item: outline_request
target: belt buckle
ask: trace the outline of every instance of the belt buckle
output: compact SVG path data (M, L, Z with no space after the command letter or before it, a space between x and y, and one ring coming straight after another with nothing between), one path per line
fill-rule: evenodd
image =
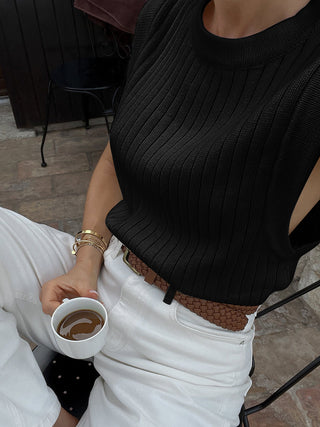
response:
M136 274L140 276L142 276L142 274L135 269L130 263L128 259L128 258L130 251L127 247L126 249L123 256L123 260L126 265Z

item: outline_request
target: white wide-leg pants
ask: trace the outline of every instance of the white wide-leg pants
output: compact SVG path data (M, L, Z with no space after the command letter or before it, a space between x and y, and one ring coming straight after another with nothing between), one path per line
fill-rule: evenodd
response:
M94 364L100 375L91 392L88 409L79 422L78 427L236 427L239 422L238 416L245 396L252 383L248 375L251 367L255 314L248 316L248 322L244 330L237 332L228 331L206 321L174 301L169 305L163 303L163 293L156 287L145 282L142 276L136 275L123 261L120 241L113 235L104 257L104 262L98 282L98 290L100 298L107 308L109 319L109 329L107 343L103 349L94 359ZM34 359L29 346L20 336L58 351L50 327L50 316L43 314L39 296L41 284L68 271L75 262L75 257L70 252L74 237L44 225L35 223L11 211L0 209L0 427L52 427L59 413L60 405L54 393L48 388Z

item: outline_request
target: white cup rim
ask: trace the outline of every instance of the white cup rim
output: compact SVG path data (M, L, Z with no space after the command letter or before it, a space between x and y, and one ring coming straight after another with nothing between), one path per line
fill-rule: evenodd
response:
M69 343L72 342L72 345L78 345L82 343L94 340L108 325L108 318L106 309L104 305L99 301L92 298L84 297L75 297L77 298L67 299L67 297L64 301L69 300L67 301L72 301L73 299L82 300L87 300L89 299L94 301L99 304L102 308L105 314L104 323L102 327L97 333L92 336L91 337L80 340L70 340L61 336L56 330L53 321L54 323L54 318L56 311L66 302L62 302L55 310L51 317L51 327L56 337L61 340ZM77 311L82 309L76 309L73 311ZM73 312L71 310L71 312L69 314Z

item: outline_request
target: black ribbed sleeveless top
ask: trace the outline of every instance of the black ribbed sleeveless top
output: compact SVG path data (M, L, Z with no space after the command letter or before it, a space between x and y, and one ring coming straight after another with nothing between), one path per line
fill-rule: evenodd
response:
M313 208L288 237L288 231L291 214L307 179L320 155L320 1L312 0L294 16L252 36L236 39L221 38L207 31L203 24L203 10L209 0L147 0L138 18L126 82L110 135L110 141L115 167L123 198L107 215L106 225L117 238L176 289L186 294L219 302L244 305L259 305L273 292L287 287L292 281L299 258L320 242L320 201Z

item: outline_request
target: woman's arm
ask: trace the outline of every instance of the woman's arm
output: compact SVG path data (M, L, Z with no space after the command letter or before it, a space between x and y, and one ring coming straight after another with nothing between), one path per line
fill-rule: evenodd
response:
M70 298L78 296L89 296L95 298L97 297L94 292L97 288L97 279L99 274L103 259L102 255L93 246L84 246L78 249L75 266L67 274L46 282L43 286L40 294L40 298L44 312L51 315L57 306L58 307L64 298ZM111 233L105 225L105 218L108 212L123 198L115 171L109 141L107 146L100 158L91 178L87 195L84 212L82 229L90 229L102 234L109 244Z
M85 205L82 227L83 230L88 229L93 230L102 235L109 244L111 233L105 225L105 219L108 212L123 198L115 171L109 141L107 146L102 154L98 163L94 171L90 182ZM89 246L85 246L79 249L77 256L77 265L80 265L91 271L98 277L102 261L102 257L97 250Z

